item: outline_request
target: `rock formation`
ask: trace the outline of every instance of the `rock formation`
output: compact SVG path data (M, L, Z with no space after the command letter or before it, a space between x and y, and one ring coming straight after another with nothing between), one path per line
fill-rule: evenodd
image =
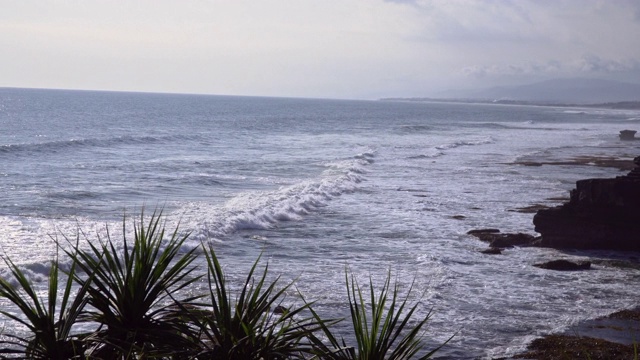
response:
M490 248L480 251L480 253L491 255L498 255L502 254L502 250L500 248L490 247Z
M633 159L636 166L628 175L609 179L589 179L577 181L575 189L571 191L569 202L554 208L539 210L533 219L535 230L543 236L538 245L557 248L596 249L629 250L640 251L640 156Z
M619 136L621 140L636 140L635 135L637 131L631 130L621 130Z
M591 263L587 261L576 263L568 260L560 259L538 264L534 264L533 266L545 269L561 271L570 271L589 270L591 267Z
M490 248L499 248L497 249L510 248L516 246L529 246L534 245L536 239L533 235L521 233L500 233L499 229L488 228L490 229L480 229L467 231L467 234L472 235L483 241L489 243Z

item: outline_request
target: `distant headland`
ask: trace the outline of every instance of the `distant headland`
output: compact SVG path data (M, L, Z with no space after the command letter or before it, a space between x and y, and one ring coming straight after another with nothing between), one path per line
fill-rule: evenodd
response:
M499 100L477 99L436 98L422 97L412 97L410 98L382 98L378 101L418 102L429 102L452 103L483 104L525 105L536 106L565 107L575 107L598 108L612 109L629 110L640 110L640 101L629 101L613 102L586 104L559 103L553 102L521 101L523 100Z
M473 103L546 106L561 107L588 107L614 109L629 109L636 110L640 109L640 84L598 79L570 78L568 79L556 79L518 86L505 86L471 90L452 90L441 92L429 97L396 97L379 99L385 101L449 102L456 103Z

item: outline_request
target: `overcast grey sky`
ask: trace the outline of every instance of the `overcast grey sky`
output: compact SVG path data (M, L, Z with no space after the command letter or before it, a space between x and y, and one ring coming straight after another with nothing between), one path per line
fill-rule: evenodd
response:
M389 96L431 96L442 90L526 83L550 78L589 77L623 80L640 84L640 0L541 0L485 1L463 0L228 0L142 0L136 1L94 0L0 0L0 86L221 94L337 98L375 98Z

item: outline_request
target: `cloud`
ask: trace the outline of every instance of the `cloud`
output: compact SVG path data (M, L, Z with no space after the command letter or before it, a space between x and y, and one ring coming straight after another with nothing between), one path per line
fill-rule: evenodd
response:
M362 0L294 1L268 0L256 2L241 0L231 2L204 0L142 0L134 2L83 2L60 0L54 3L25 0L5 3L0 14L0 45L10 56L0 57L0 86L62 87L284 96L335 97L367 97L371 94L421 94L429 90L504 81L528 81L536 77L595 75L609 75L640 82L640 50L636 34L640 34L640 2L636 0L523 0L515 1L493 0Z
M553 60L545 63L540 63L532 62L516 64L496 65L485 66L477 65L467 66L459 70L459 73L467 77L482 78L493 76L513 76L528 75L551 74L557 74L562 71L563 66L557 61Z
M418 3L418 0L384 0L384 2L400 4L407 4L414 5Z
M580 58L572 61L563 62L556 60L550 60L544 63L534 62L530 62L510 64L478 65L465 66L457 72L463 76L477 79L495 77L513 77L525 75L546 77L553 76L569 76L584 75L593 76L640 71L640 62L634 59L624 60L604 59L595 55L585 55Z
M584 73L615 73L639 70L640 68L640 63L636 60L631 60L623 61L608 59L603 59L595 55L586 55L571 64L572 67L577 71Z

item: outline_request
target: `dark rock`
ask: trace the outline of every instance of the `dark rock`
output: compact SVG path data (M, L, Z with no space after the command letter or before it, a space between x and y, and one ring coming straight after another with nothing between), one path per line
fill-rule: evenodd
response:
M544 263L536 264L532 265L534 266L545 269L563 271L568 271L587 270L591 268L591 263L587 261L583 262L576 263L566 260L554 260Z
M637 132L638 131L630 130L621 130L619 136L621 140L636 140L635 135Z
M633 321L640 322L640 309L636 308L632 309L625 309L608 315L607 318L614 319L629 320Z
M607 179L589 179L577 181L575 189L571 191L569 202L554 208L539 210L533 218L535 230L542 235L541 246L558 248L595 249L626 250L640 251L640 166L640 156L633 159L637 167L626 176Z
M279 305L275 307L273 311L274 314L288 314L290 310L286 307L281 305Z
M628 260L622 259L594 259L592 263L606 267L610 267L622 269L627 269L640 270L640 263L637 261L629 259Z
M493 255L502 254L502 250L499 248L491 247L491 248L481 251L481 253L486 254Z
M533 235L521 233L509 234L511 233L501 233L490 231L486 231L482 232L478 231L471 231L467 233L472 235L485 242L488 242L490 247L499 248L509 248L515 246L523 246L532 245L536 239ZM497 230L495 229L485 229L488 230Z
M587 337L576 335L551 334L535 340L529 345L526 353L515 355L512 359L542 359L546 360L551 359L635 359L637 352L634 346L617 343L598 338Z
M517 233L515 234L498 234L491 240L489 245L492 247L504 248L516 246L525 246L534 244L535 238L533 235L521 233Z
M452 218L454 219L461 220L466 218L466 216L462 215L453 215Z

